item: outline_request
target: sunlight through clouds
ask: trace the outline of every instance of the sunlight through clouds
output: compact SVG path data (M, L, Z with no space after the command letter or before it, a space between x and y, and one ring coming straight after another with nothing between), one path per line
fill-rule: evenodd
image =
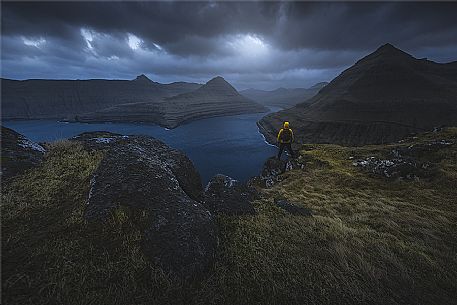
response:
M140 48L141 44L143 41L141 39L134 35L130 33L128 33L128 43L129 47L133 50L136 50Z
M454 4L436 4L427 3L414 4L415 14L410 13L412 4L386 3L313 3L291 2L224 2L220 1L196 2L162 1L130 2L36 2L32 3L7 1L2 7L2 76L10 78L46 78L50 73L54 77L71 77L71 73L80 77L131 77L143 73L154 73L158 80L170 82L186 79L197 82L217 75L232 76L231 82L242 87L273 88L277 87L310 86L315 83L332 79L362 56L389 42L409 53L438 62L455 61L457 45L452 38L456 36ZM31 66L30 58L37 62Z
M259 57L263 56L268 55L269 48L267 44L263 40L260 36L253 34L239 34L234 36L231 40L227 41L228 48L232 49L234 53L244 57Z
M30 46L39 47L46 43L46 39L42 38L44 37L34 38L30 38L22 37L22 40L25 45Z
M92 42L93 40L93 36L91 31L87 29L83 28L81 28L80 31L81 34L85 40L88 48L91 50L93 50Z
M159 44L155 43L152 44L160 51L164 50L163 49Z

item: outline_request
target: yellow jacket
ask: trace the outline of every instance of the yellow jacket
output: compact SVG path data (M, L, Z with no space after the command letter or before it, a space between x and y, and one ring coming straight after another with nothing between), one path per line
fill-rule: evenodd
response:
M292 143L294 140L294 135L292 129L288 128L281 128L277 136L277 141L280 143ZM285 130L286 130L290 131L291 137L290 135L290 140L283 140L281 137L281 136L284 131Z

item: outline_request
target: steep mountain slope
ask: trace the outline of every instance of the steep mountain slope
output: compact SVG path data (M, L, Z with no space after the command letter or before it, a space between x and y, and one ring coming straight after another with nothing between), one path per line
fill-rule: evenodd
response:
M268 110L265 107L250 100L241 95L226 81L219 76L212 79L198 89L194 91L166 98L152 102L129 103L113 106L99 111L78 116L78 121L87 122L107 121L114 122L146 122L155 123L169 128L173 128L184 122L202 118L256 112L264 112Z
M269 141L273 142L275 134L285 120L290 121L300 142L333 143L348 145L359 145L373 143L383 143L396 140L410 133L427 130L440 125L457 125L457 62L442 64L422 59L417 59L387 43L361 60L333 80L306 104L300 104L292 108L266 116L258 124L262 133L264 133Z
M285 108L289 108L301 103L305 102L315 95L324 87L329 83L325 82L320 82L307 89L303 88L280 88L270 91L254 89L248 89L240 91L241 94L263 105L270 106L275 106Z
M2 119L9 119L64 118L75 116L82 113L99 110L113 105L131 102L142 102L154 100L187 92L194 90L201 86L200 84L179 82L178 83L164 84L153 82L144 75L140 75L135 80L104 80L100 79L84 80L28 80L20 81L16 80L2 79Z

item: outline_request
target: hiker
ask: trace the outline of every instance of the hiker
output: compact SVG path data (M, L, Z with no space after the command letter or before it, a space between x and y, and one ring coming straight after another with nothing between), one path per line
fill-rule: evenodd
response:
M294 140L294 137L293 132L291 128L289 128L289 122L285 121L283 125L283 128L281 128L277 136L277 140L279 144L279 148L278 159L280 160L283 151L285 147L291 157L295 157L292 149L291 144Z

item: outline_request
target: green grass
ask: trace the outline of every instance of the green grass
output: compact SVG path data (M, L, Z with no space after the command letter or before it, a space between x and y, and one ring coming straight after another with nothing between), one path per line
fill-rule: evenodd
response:
M30 171L14 180L2 193L2 270L3 304L136 304L147 303L151 300L164 303L171 294L177 301L186 297L180 290L181 284L150 264L140 250L141 230L141 223L134 214L122 209L116 211L111 220L103 224L88 223L82 218L89 187L90 176L103 156L99 153L89 153L83 150L81 145L64 141L53 145L42 166ZM128 218L136 217L131 222Z
M255 203L259 214L253 217L221 218L223 237L222 257L216 269L216 274L207 283L200 296L202 303L221 303L269 304L455 304L457 299L457 175L457 145L434 152L424 158L435 160L441 173L431 181L393 181L365 173L353 166L349 156L386 156L389 149L397 145L348 148L332 145L305 145L300 154L308 162L305 170L286 173L287 179L269 190L263 190L263 198ZM274 206L274 198L284 198L314 211L314 217L292 216ZM457 129L452 129L438 134L429 134L413 141L419 143L437 137L457 139Z
M3 304L312 304L456 304L457 295L457 144L423 155L439 169L434 179L412 181L390 180L364 172L353 166L349 157L385 156L394 145L351 148L332 145L305 145L299 153L306 162L306 169L287 172L285 180L271 188L261 190L261 198L255 201L257 216L219 217L220 245L215 266L200 283L182 282L150 264L141 252L142 212L118 209L108 223L98 224L84 222L82 215L88 193L90 176L101 160L101 153L87 153L78 143L63 142L52 145L42 166L19 176L2 191L2 266ZM274 198L283 198L313 210L314 217L293 216L274 205ZM426 134L410 141L418 143L435 139L452 139L457 143L457 128Z

